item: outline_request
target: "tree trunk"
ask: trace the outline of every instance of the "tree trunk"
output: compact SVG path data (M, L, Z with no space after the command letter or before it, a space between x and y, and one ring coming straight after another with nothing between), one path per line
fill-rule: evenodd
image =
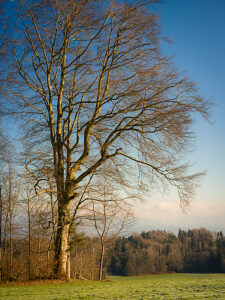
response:
M67 262L66 269L67 279L70 279L71 277L71 259L70 244L70 231L68 235L67 246Z
M69 233L70 219L70 203L69 203L62 205L62 209L60 206L61 206L59 203L58 216L58 225L56 234L55 249L55 273L56 277L62 278L68 278L67 270L68 246Z
M46 266L47 277L49 277L49 248L47 251L47 268Z
M12 201L12 178L11 167L9 164L9 190L8 199L9 221L9 278L12 279L12 269L13 251L12 232L13 231L12 220L13 216Z
M100 258L99 273L99 278L100 282L102 280L103 266L104 255L105 249L104 241L101 241L101 254Z
M12 217L12 207L11 198L10 200L10 208L9 215L10 213L9 228L9 235L10 233L9 240L9 251L10 249L9 254L9 275L10 279L12 279L12 275L13 261L13 241L12 236L13 232Z
M71 260L70 251L68 248L67 255L67 279L70 279L71 277Z
M30 199L28 194L27 199L27 209L28 225L28 279L31 280L31 218L30 203Z
M41 270L40 263L41 247L41 216L39 212L39 216L38 229L37 227L38 232L37 243L37 249L38 247L37 251L38 255L37 264L36 262L38 273L37 272L39 279L41 279Z

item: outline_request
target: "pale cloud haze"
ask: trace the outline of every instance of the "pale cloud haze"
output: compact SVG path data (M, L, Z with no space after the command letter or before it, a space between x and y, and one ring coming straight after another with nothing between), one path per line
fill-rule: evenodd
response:
M164 199L161 201L154 198L141 203L137 203L135 207L136 227L137 231L146 231L154 229L163 229L171 231L177 232L179 228L188 230L189 229L204 227L212 231L224 231L225 203L216 201L208 202L199 202L195 201L191 203L190 207L184 213L179 205L179 203L176 199L167 201Z

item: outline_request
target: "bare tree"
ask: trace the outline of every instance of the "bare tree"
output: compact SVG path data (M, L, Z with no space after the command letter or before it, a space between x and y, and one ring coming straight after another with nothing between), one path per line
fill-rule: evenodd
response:
M104 199L98 198L97 202L94 198L92 201L92 207L90 219L93 224L98 235L100 239L101 247L99 263L99 267L98 278L101 281L103 278L103 265L106 248L106 245L111 241L115 239L120 234L127 230L129 225L131 225L133 220L132 218L131 207L124 201L119 200L118 196L116 197L110 189L105 186L102 186L102 193L99 193L99 197L103 196L101 197ZM98 187L101 187L100 183Z
M27 260L26 266L27 264L27 276L28 280L32 280L34 278L33 261L34 255L35 257L34 252L32 240L34 240L33 232L33 225L34 213L36 201L37 195L34 193L32 181L29 177L29 175L26 171L22 176L23 180L23 182L21 182L23 185L24 194L20 202L20 207L22 210L25 217L25 222L22 222L24 227L25 224L24 236L25 234L25 240L27 240L27 258L24 254Z
M11 90L11 97L15 98L14 107L19 101L18 111L23 118L28 144L32 150L31 162L29 170L37 181L36 186L37 194L48 192L42 170L46 165L51 164L55 181L58 210L57 229L55 243L55 272L59 275L66 275L71 204L78 203L85 186L94 172L106 169L109 164L114 170L116 184L132 185L136 182L138 187L150 186L154 188L154 180L174 185L178 190L182 203L188 203L196 180L200 174L187 175L187 166L179 163L192 137L191 128L194 111L207 117L207 103L198 95L194 84L176 70L171 61L160 54L160 35L158 18L151 10L154 1L105 1L83 0L30 1L19 0L18 26L12 49L15 60L14 69L18 78Z
M19 235L25 243L23 251L23 277L29 280L45 278L51 278L53 271L54 236L55 234L55 209L52 197L48 194L36 195L34 187L35 181L26 170L24 173L20 174L21 180L20 185L24 187L22 193L21 191L18 213L21 216L18 222L21 228Z
M3 182L3 186L1 198L1 220L2 224L1 225L1 239L2 237L1 262L2 278L11 280L14 276L13 265L13 236L15 232L16 228L15 223L16 223L15 218L15 213L18 195L18 188L13 169L11 163L8 163L7 170L4 175L5 175Z

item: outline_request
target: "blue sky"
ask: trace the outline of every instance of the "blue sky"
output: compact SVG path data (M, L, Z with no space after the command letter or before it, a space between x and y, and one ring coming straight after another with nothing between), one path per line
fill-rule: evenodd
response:
M225 167L225 0L168 0L161 3L158 7L158 11L161 17L162 28L164 35L168 36L174 43L172 44L163 44L163 51L170 55L175 55L174 60L179 70L187 71L190 78L197 83L201 95L211 100L213 104L211 112L211 118L212 124L209 124L200 118L200 116L196 118L194 129L196 133L196 142L194 151L188 155L188 159L195 164L192 170L207 170L207 175L201 179L200 186L196 192L196 196L187 214L183 214L179 206L179 201L175 191L162 195L156 193L143 204L137 204L136 214L138 218L138 230L163 229L177 231L178 227L186 229L190 228L205 227L211 230L221 230L225 231L225 177L224 173Z

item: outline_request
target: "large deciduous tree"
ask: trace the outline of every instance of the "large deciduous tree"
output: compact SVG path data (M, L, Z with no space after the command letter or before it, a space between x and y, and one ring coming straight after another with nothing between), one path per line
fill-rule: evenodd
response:
M36 189L39 194L49 189L43 186L43 170L52 166L58 207L58 219L55 243L55 272L59 275L66 275L66 269L71 205L75 202L77 210L81 202L82 189L94 173L106 170L110 167L114 172L112 177L121 176L117 183L129 183L132 179L142 188L145 184L152 186L154 179L169 183L177 187L181 201L187 202L192 192L194 181L200 174L187 175L187 166L179 163L192 136L191 129L194 111L207 116L207 103L198 95L194 84L176 70L169 58L162 56L160 52L160 43L161 37L158 18L151 10L154 1L133 1L63 0L34 1L19 0L18 5L17 29L12 48L14 59L14 69L17 76L11 92L21 118L24 122L27 140L32 152L29 170L37 180Z

